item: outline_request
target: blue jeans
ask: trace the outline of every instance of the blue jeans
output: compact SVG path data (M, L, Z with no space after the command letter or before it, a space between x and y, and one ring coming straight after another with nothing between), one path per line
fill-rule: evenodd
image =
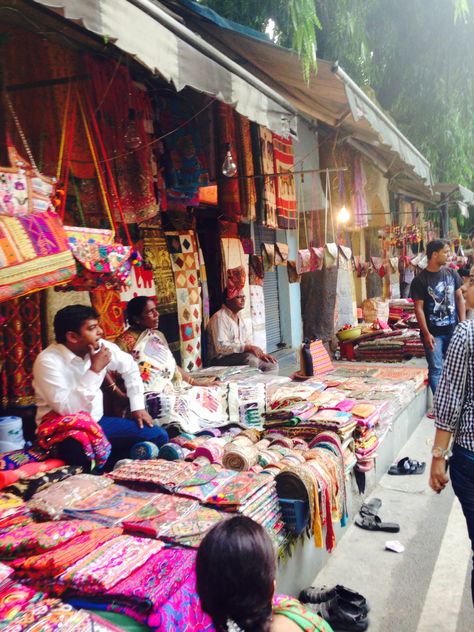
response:
M130 419L109 417L104 416L98 421L114 450L125 452L129 450L134 444L143 441L149 441L155 443L159 448L168 441L168 435L165 429L158 426L144 426L141 430L135 421Z
M449 344L453 334L442 335L434 336L435 345L432 352L427 346L422 336L422 339L425 349L425 354L428 364L428 381L433 394L435 394L436 389L441 375L443 364Z
M451 481L455 493L459 500L466 520L468 532L473 552L473 565L474 563L474 452L455 444L453 449L453 453L449 464ZM471 591L473 604L474 606L474 565L471 574Z

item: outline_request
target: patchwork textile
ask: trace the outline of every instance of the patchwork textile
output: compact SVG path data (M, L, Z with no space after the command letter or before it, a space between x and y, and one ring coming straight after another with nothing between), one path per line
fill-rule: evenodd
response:
M93 530L97 527L96 523L86 520L70 520L72 521L56 522L32 523L2 535L0 543L0 558L14 558L26 554L34 554L53 549L79 535Z
M63 516L64 509L68 508L76 502L92 494L100 489L104 489L114 483L111 479L103 476L96 476L88 474L79 474L53 484L44 490L37 492L27 504L29 509L44 519L57 520Z
M198 247L194 232L190 231L179 232L167 232L166 237L175 281L178 311L178 319L180 331L181 363L183 368L189 372L202 367L201 347L202 306L200 278L200 264Z
M152 279L146 278L150 271L144 270L143 266L139 268L134 268L136 274L140 273L143 277L137 285L137 294L144 294L148 295L148 291L154 296L159 297L159 302L160 314L176 313L177 309L177 302L176 291L170 255L167 246L166 239L161 229L157 228L144 228L143 249L144 261L151 269ZM154 282L154 291L152 286Z
M25 470L28 466L22 467L18 470L8 473L15 474L18 472L23 475L16 480L11 482L5 488L5 492L14 494L26 501L30 499L34 494L48 487L52 484L60 481L82 472L81 466L72 466L62 465L61 467L57 467L43 471L27 476L23 476ZM64 463L59 460L50 460L49 463Z
M125 463L120 467L112 471L108 476L116 481L123 481L151 483L161 486L168 491L172 491L184 480L185 480L196 471L196 464L180 461L166 461L162 459L157 459L144 462L138 461L133 461L129 463Z
M75 269L74 261L69 249L64 228L59 217L53 212L49 211L42 213L34 213L21 217L0 216L0 302L38 290L66 282L73 276Z
M69 438L73 439L80 443L87 458L99 467L103 466L106 462L111 452L111 446L102 429L98 423L93 420L90 414L82 412L61 416L52 411L41 418L40 424L37 429L37 436L40 447L47 450Z
M44 597L44 593L37 593L33 588L11 581L7 581L0 591L0 622L10 622L24 610L29 603L35 603Z
M179 521L173 523L162 537L163 540L182 546L197 548L208 531L216 524L227 517L223 512L207 507L200 506L194 511L186 515Z
M41 331L41 298L38 293L25 296L20 299L13 299L0 304L0 321L2 325L0 332L0 389L1 399L3 407L14 406L29 406L34 404L34 392L32 384L32 369L34 361L42 348Z
M48 453L40 448L38 447L27 448L4 453L0 455L0 471L13 470L17 469L22 466L27 464L40 462L46 460Z
M124 535L115 538L111 541L102 545L96 550L69 567L67 571L58 577L57 581L60 585L73 590L79 590L87 594L97 594L114 586L121 580L129 576L131 572L142 566L155 554L159 552L164 545L159 541Z
M64 572L72 565L94 551L101 545L122 534L122 529L118 528L94 528L93 530L76 536L54 549L27 557L20 557L10 562L15 571L22 576L30 577L36 580L44 581L57 576Z
M87 612L75 610L71 605L62 603L58 599L50 598L46 598L35 602L31 602L26 605L25 609L14 618L9 627L9 632L22 632L28 630L28 632L88 632L96 627L91 628L91 617ZM110 630L115 628L105 628L105 631Z
M276 200L278 223L278 227L282 229L296 229L297 225L296 220L296 198L295 181L292 172L294 169L294 158L291 138L286 139L273 133L273 144L274 172L278 174L286 174L275 177Z

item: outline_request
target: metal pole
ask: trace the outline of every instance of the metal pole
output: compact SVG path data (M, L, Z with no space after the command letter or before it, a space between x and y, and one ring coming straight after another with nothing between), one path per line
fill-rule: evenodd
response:
M441 238L447 238L448 234L448 197L446 193L441 193L440 216L440 234Z

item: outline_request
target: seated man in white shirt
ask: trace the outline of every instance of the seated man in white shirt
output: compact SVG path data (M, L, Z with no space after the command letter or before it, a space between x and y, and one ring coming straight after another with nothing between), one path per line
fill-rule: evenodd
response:
M208 365L213 366L234 366L245 365L256 367L264 372L278 373L278 364L272 356L266 353L259 347L252 344L252 340L244 321L240 314L245 305L245 296L242 292L231 298L226 297L228 292L224 291L224 305L210 318L207 329L208 335Z
M96 310L87 306L75 305L66 307L57 312L54 321L56 342L50 345L39 354L33 366L33 382L37 407L36 421L39 429L42 422L54 423L63 417L85 413L92 424L97 423L112 446L112 460L127 455L131 446L139 441L150 441L160 446L167 441L168 436L165 430L155 425L145 408L143 383L137 365L130 354L125 353L116 345L102 338L103 332L100 327ZM123 378L130 406L130 419L103 417L103 397L101 386L108 370L118 373ZM67 438L57 445L59 457L71 464L79 464L86 468L90 464L79 441L73 439L74 420L68 419Z

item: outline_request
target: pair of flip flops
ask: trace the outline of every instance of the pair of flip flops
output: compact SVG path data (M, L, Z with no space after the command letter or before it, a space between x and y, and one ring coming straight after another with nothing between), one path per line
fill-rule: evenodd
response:
M415 460L408 457L404 457L395 464L390 467L388 471L388 475L398 475L396 476L405 475L420 475L424 473L426 465L426 463Z
M363 504L359 512L359 514L355 519L355 524L360 528L371 531L381 531L385 532L396 533L400 531L400 526L396 523L383 522L379 516L378 512L382 504L381 500L377 498L373 498Z

